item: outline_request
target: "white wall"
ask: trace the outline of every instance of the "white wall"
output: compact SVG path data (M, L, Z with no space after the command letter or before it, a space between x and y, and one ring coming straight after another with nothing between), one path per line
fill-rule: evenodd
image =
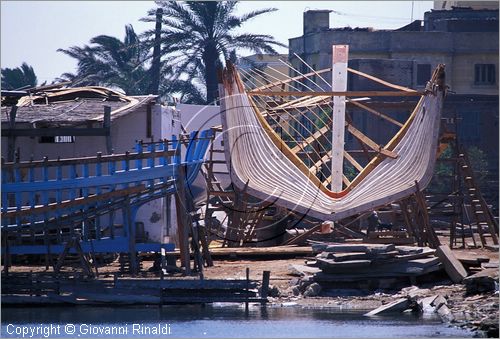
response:
M143 222L149 239L156 242L168 243L172 242L178 245L177 232L177 222L175 210L174 196L161 199L157 199L146 204L140 208L137 214L136 221ZM165 106L155 105L152 111L152 133L154 140L163 139L171 139L172 135L178 135L180 132L179 124L174 121L178 113L174 108Z
M212 127L221 125L220 107L212 105L210 106L183 104L179 104L175 107L179 110L182 124L188 132L195 131L199 131L211 128ZM218 133L214 142L214 149L223 150L223 142L222 133ZM225 187L229 186L231 182L228 175L217 174L217 178L222 184ZM224 164L214 164L214 172L228 172L227 166ZM224 153L214 153L214 160L221 160L226 161ZM205 156L208 157L208 152Z

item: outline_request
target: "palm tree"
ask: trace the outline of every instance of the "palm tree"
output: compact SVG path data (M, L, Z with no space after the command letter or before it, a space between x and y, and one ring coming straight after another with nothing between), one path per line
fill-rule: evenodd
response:
M27 63L23 62L21 66L16 68L1 68L1 86L3 89L12 90L28 87L36 87L37 83L37 78L35 73L33 67L28 65Z
M125 25L125 36L123 41L111 36L103 35L95 37L90 40L90 45L85 45L82 47L74 46L67 49L58 49L58 51L76 59L78 62L76 74L66 73L62 74L61 79L69 80L73 82L73 86L80 86L95 85L115 87L120 89L130 95L134 95L147 94L150 83L147 69L145 67L145 62L149 56L150 49L139 37L135 32L132 25Z
M273 46L286 46L274 40L273 36L261 34L238 33L234 31L246 22L262 14L277 11L273 8L267 8L255 11L239 16L235 14L237 1L189 1L185 2L169 1L156 1L157 6L163 8L162 54L169 57L170 64L177 74L177 78L188 82L201 74L203 79L199 79L206 89L206 103L212 103L217 97L217 71L229 57L237 51L244 49L259 53L278 54ZM145 21L155 21L156 8L148 12L148 17L141 19ZM144 33L150 41L154 35L154 29Z

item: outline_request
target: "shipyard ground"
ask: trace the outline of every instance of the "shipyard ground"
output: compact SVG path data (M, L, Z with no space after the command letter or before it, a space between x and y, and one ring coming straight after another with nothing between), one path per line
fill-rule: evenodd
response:
M263 271L271 271L270 280L269 302L275 306L292 307L323 308L333 308L347 310L364 310L369 311L412 293L420 298L437 295L443 296L446 300L450 312L446 314L440 314L442 320L452 326L458 326L471 329L477 337L498 337L499 307L499 298L498 291L467 295L465 286L461 284L453 284L444 273L437 275L434 281L417 281L416 286L412 286L410 281L395 288L366 289L361 285L349 289L344 288L324 290L313 296L304 296L304 293L298 293L295 287L300 285L301 279L290 272L290 265L301 265L311 256L301 255L293 258L272 260L268 258L255 259L239 258L235 255L230 255L229 258L214 258L214 266L204 269L204 278L209 279L245 279L248 267L251 280L262 281ZM498 253L484 249L454 250L457 255L476 256L488 256L491 262L498 262ZM116 259L114 262L105 266L99 267L99 279L113 279L114 274L119 272L119 263ZM41 273L45 272L45 266L11 266L10 273L25 272ZM153 265L153 260L143 260L141 277L158 279L157 274L148 271Z

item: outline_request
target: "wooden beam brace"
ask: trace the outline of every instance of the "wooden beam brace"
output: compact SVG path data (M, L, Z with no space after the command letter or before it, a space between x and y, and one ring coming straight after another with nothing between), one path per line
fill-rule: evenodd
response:
M376 151L381 154L394 159L398 157L397 153L385 149L380 145L379 145L372 140L367 136L350 124L346 124L349 132L360 141L375 151Z
M316 174L321 166L323 164L331 158L331 151L329 151L319 160L310 168L311 173Z
M376 110L365 105L355 101L347 100L349 103L361 108L362 108L375 115L398 126L402 128L403 124L396 120Z
M414 90L406 87L393 84L376 77L373 76L354 69L348 68L349 73L350 72L366 78L391 88L396 89L410 93L417 92Z
M348 160L360 173L363 169L363 167L346 151L344 151L344 156L346 160Z
M296 99L288 101L278 106L272 108L272 110L275 110L287 108L292 105L294 105L298 103L302 103L314 97L301 97Z
M320 129L299 144L292 148L291 151L296 154L297 153L302 149L309 145L315 140L316 140L327 132L329 128L329 126L324 126L324 127Z
M258 91L267 89L281 85L287 84L288 83L306 78L313 75L325 73L331 71L331 67L327 69L321 70L320 71L312 72L298 76L294 77L284 80L277 81L254 89Z
M349 186L351 182L348 179L345 175L342 175L342 179L343 183L347 186ZM332 179L332 177L330 176L322 183L325 187L326 186L331 183Z
M303 79L308 77L325 73L329 72L333 69L327 67L326 69L315 71L298 76L294 77L284 80L278 81L262 86L261 86L254 89L258 91L268 89L295 81ZM392 88L408 92L413 92L414 90L406 87L393 84L381 79L351 68L346 69L352 73L366 78L386 86Z
M254 90L246 92L250 96L276 96L280 97L285 96L294 96L298 97L311 96L336 96L359 97L380 97L378 96L387 97L414 96L420 96L424 95L424 92L414 91L413 92L397 91L332 91L314 92L308 91L269 91Z
M311 173L316 174L323 163L326 163L331 157L331 151L328 152L310 168ZM346 151L344 151L344 156L359 172L363 170L363 167Z

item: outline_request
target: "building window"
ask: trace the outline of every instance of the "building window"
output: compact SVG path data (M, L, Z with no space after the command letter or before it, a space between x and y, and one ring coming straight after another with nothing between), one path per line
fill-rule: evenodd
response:
M496 83L495 66L494 64L476 64L475 67L475 84L478 85L493 85Z
M43 136L39 138L39 143L74 143L75 141L75 137L73 136Z
M417 64L417 86L425 86L427 82L428 81L429 81L431 77L431 65L429 64Z

